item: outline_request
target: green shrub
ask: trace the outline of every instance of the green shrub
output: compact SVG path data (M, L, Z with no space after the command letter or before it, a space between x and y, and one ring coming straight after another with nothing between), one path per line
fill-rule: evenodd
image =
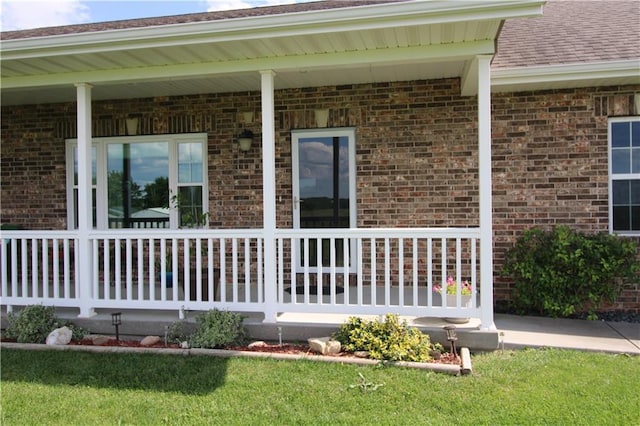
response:
M430 351L443 349L440 345L432 345L429 336L414 327L409 327L405 321L399 323L398 316L391 314L387 314L382 322L375 320L369 321L356 317L352 317L333 335L334 339L340 342L344 350L352 352L359 351L367 351L372 359L398 361L410 361L423 362L431 359Z
M595 310L606 301L613 302L620 295L625 283L638 279L640 270L636 244L631 240L607 234L586 235L576 232L565 226L557 226L551 232L535 228L525 231L514 247L507 252L503 272L514 280L513 306L522 313L536 313L553 317L562 316L569 316L575 312L589 312L591 318L595 318Z
M190 347L199 348L220 348L230 345L242 343L246 335L243 323L244 317L238 313L226 311L221 311L214 309L201 314L196 317L196 327L195 331L188 340Z
M41 305L30 305L22 309L17 315L13 313L9 313L8 318L8 325L5 331L5 338L14 339L19 343L44 343L48 335L54 330L61 327L66 326L72 330L72 339L80 339L86 335L86 331L67 321L60 320L56 317L54 308Z
M177 343L179 344L185 341L188 341L190 333L188 329L189 329L189 324L183 320L173 322L168 328L167 333L167 339L168 343Z

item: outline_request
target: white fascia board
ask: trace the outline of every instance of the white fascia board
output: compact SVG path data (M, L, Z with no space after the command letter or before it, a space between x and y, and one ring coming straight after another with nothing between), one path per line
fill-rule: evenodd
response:
M279 37L347 31L477 20L492 20L541 15L544 0L498 1L422 1L395 3L274 15L156 26L29 38L3 41L1 52L3 60L110 51L114 50L148 48L273 37Z
M636 77L640 84L640 59L630 59L632 60L611 61L603 62L540 66L494 69L491 73L492 90L499 91L501 86L507 86L511 88L515 86L565 81L572 81L629 77Z
M81 81L90 81L94 84L104 83L146 81L221 75L246 72L256 72L263 69L272 69L277 72L302 69L322 69L346 66L360 66L373 63L378 64L411 63L428 61L437 62L456 60L467 60L479 54L493 54L494 41L484 40L469 43L447 44L389 49L383 49L354 52L347 52L267 58L219 62L208 62L193 64L182 64L80 72L49 74L21 77L8 77L2 79L2 89L8 89L68 85Z

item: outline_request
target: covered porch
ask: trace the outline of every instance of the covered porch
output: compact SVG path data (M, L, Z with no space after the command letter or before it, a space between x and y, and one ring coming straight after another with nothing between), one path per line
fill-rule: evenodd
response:
M36 303L78 309L78 316L89 319L101 309L170 310L182 317L185 312L217 308L261 314L265 323L274 325L290 314L398 315L443 318L476 318L478 329L493 330L493 294L490 63L503 19L541 14L541 1L517 2L404 2L167 25L9 40L3 42L3 109L18 105L76 102L74 135L77 146L77 186L67 190L68 197L77 196L77 212L67 214L67 230L4 230L0 255L2 304L9 308ZM93 217L99 190L94 193L92 144L101 134L92 106L148 97L161 100L207 93L225 93L241 102L246 92L259 94L258 118L260 161L260 225L208 222L200 229L115 229ZM412 120L387 128L372 119L354 119L355 142L351 226L304 227L294 218L300 201L279 179L285 158L287 177L296 173L280 145L293 141L292 131L301 128L346 128L337 113L325 124L316 121L286 122L281 91L302 88L385 84L392 81L434 81L458 78L459 90L448 108L466 107L469 97L474 105L458 123L436 111L438 103L413 103L405 114L426 125L440 119L451 132L476 139L471 168L455 182L439 181L426 184L465 188L462 194L450 190L451 194L473 204L463 221L419 217L372 227L362 216L382 214L374 196L364 196L367 185L363 163L375 155L363 147L379 130L398 147L406 138L421 144L419 128ZM236 123L231 123L232 136L216 128L205 132L209 170L215 165L215 143L236 138ZM203 214L231 207L209 195L218 182L205 174ZM318 97L302 107L310 117L316 109L342 110L352 115L348 101L330 103ZM470 298L459 289L449 302L437 290L450 277L459 285L469 282ZM241 103L231 107L233 117L242 117L248 106ZM144 134L174 133L165 128L149 129L139 126ZM445 220L450 226L421 226ZM391 178L405 179L400 167ZM409 197L407 204L421 203Z

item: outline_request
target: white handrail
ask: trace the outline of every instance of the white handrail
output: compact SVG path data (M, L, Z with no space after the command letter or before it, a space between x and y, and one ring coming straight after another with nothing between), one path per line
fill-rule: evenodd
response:
M478 252L480 228L409 228L279 229L275 231L276 277L264 277L264 232L260 229L190 229L169 231L156 229L96 230L89 232L91 252L90 301L79 300L77 257L78 235L76 231L4 231L0 255L2 304L10 306L41 303L59 306L91 306L95 308L203 310L215 308L252 312L300 312L361 314L394 312L409 315L460 317L480 316L481 307L477 298L480 289ZM449 275L457 281L470 280L472 291L470 306L465 305L466 300L458 293L453 307L448 307L443 297L434 291L435 285L442 285ZM267 295L264 284L271 279L275 282L275 306L266 306Z

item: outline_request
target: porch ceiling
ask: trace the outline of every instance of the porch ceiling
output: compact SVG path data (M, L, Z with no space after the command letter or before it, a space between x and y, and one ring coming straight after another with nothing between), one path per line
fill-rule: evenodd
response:
M477 55L493 54L498 33L503 20L510 17L535 16L541 13L541 0L526 1L407 2L315 11L211 21L5 40L1 51L2 105L10 105L75 101L75 83L86 82L95 85L91 96L96 100L260 90L260 70L269 69L276 71L276 89L462 76L470 61Z

